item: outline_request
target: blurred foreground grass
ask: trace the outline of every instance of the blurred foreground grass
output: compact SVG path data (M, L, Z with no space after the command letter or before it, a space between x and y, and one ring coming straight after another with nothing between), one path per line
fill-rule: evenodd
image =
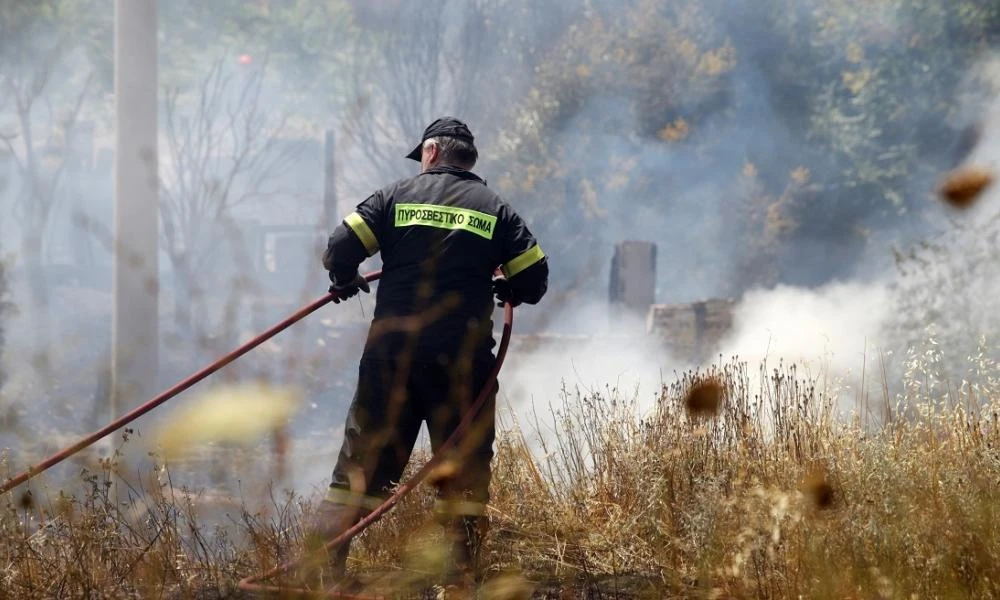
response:
M832 398L787 367L758 373L733 362L701 373L689 372L663 388L653 413L640 415L636 401L614 393L566 393L552 411L558 433L530 443L527 423L508 426L497 442L483 598L1000 598L1000 448L1000 386L992 367L977 380L939 393L924 385L918 364L907 372L903 395L855 417L838 418ZM72 494L51 492L44 502L18 491L0 500L0 598L124 597L190 598L243 597L234 586L240 578L297 555L311 502L291 494L275 494L263 510L231 505L222 524L203 520L199 506L211 501L205 493L175 488L167 468L157 466L139 489L110 486L113 461L106 461ZM356 542L349 567L395 597L453 597L434 587L441 564L440 534L431 517L432 490L424 485ZM688 413L687 393L707 380L719 385L723 398L717 414Z

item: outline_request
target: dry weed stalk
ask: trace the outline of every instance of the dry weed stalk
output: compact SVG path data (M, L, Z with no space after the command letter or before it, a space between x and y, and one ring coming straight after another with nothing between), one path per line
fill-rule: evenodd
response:
M995 565L1000 563L1000 528L993 501L1000 489L1000 400L993 372L980 384L960 386L946 402L911 391L908 396L883 402L897 411L882 432L836 417L833 400L788 365L751 374L745 365L734 363L699 372L686 372L664 387L652 412L641 412L638 400L614 389L587 393L567 390L552 413L559 425L558 436L532 445L517 426L502 433L497 442L483 598L556 597L659 598L663 597L854 598L860 588L881 597L1000 597ZM8 496L0 521L0 557L8 567L0 576L0 585L8 598L104 596L201 598L234 596L235 580L295 555L301 548L301 525L310 505L292 496L274 499L268 513L240 510L226 522L209 524L197 512L208 496L172 486L169 471L160 466L145 488L129 490L122 504L109 493L114 466L110 460L98 472L84 474L82 492L53 495L34 488L31 503ZM441 533L432 518L433 487L424 485L358 539L349 565L398 597L433 597L443 561ZM694 385L715 381L727 398L712 420L690 420L684 400Z

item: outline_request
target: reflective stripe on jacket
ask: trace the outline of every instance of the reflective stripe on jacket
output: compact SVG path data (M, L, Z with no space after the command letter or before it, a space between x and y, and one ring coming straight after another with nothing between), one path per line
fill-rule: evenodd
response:
M331 235L323 262L339 282L351 279L364 259L381 251L383 274L378 286L376 311L365 351L367 357L389 358L403 351L411 352L413 361L447 362L463 351L488 352L493 344L491 319L493 308L492 278L498 267L509 281L519 301L530 304L538 302L547 290L548 259L521 217L474 173L451 167L439 167L381 189L362 202Z

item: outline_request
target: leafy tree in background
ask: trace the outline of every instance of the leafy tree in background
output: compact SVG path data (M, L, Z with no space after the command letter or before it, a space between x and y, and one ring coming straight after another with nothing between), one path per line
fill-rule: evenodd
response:
M686 240L676 254L677 268L663 264L660 276L695 292L738 295L746 288L780 282L814 285L851 272L867 246L903 234L914 240L928 232L920 219L932 178L954 163L964 118L958 110L956 88L983 51L995 44L1000 18L997 5L983 1L947 2L943 0L807 3L794 0L713 3L638 0L607 9L584 11L542 63L530 91L510 114L498 163L507 171L501 182L507 193L526 205L544 197L530 210L544 226L542 234L565 243L548 249L577 274L594 266L582 256L608 256L611 239L640 232L652 210L698 226L707 238ZM699 286L698 275L734 258L731 277ZM663 235L677 244L675 231Z
M627 8L584 11L580 20L571 25L539 64L530 91L511 115L508 128L503 132L495 168L501 171L499 188L543 224L539 233L564 269L553 278L555 286L592 286L604 278L601 273L612 243L628 237L650 233L642 230L644 224L674 212L678 222L691 210L708 220L721 216L702 211L700 195L687 193L695 186L719 177L711 158L680 169L675 162L682 154L693 158L693 151L677 149L719 143L698 130L704 116L726 100L727 78L737 59L727 36L700 3L644 0L630 3ZM675 262L690 275L698 270Z
M166 89L196 89L211 61L246 54L255 66L266 65L270 92L289 108L288 135L317 137L322 129L338 124L352 163L340 173L352 189L367 189L407 170L398 146L409 144L434 114L453 111L472 120L484 148L483 170L506 197L526 208L562 268L554 276L554 289L599 282L613 243L631 235L659 236L676 244L676 257L660 266L663 281L683 281L684 294L739 294L749 287L779 283L818 284L849 271L868 246L903 232L912 240L927 233L921 218L929 182L959 153L957 135L970 119L960 111L955 93L970 66L998 40L1000 7L986 0L838 0L823 3L788 0L701 2L694 0L574 0L541 9L528 0L435 0L431 3L294 0L178 1L160 3L161 81ZM74 28L76 47L87 49L96 91L111 90L111 0L48 1L2 8L5 23L27 18ZM643 228L665 214L672 229L653 233ZM701 240L684 223L698 222ZM688 299L667 289L665 299Z
M934 179L957 162L962 129L978 116L960 113L958 92L969 70L996 41L1000 20L1000 7L993 2L936 0L860 2L849 0L822 3L809 13L795 9L793 0L774 1L770 25L782 41L778 59L767 72L776 95L796 98L798 120L809 142L821 153L825 164L813 165L813 171L821 175L815 194L796 208L795 218L802 223L801 236L839 238L855 248L863 247L873 230L894 230L905 234L912 240L927 232L920 220ZM850 252L843 259L851 263Z

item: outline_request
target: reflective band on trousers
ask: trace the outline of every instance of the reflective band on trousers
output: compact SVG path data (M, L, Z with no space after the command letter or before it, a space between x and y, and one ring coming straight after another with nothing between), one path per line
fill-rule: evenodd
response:
M342 488L330 487L325 496L325 500L340 505L358 507L370 510L374 510L384 503L385 499L356 493Z
M358 213L354 212L347 216L344 220L345 224L355 233L364 246L369 256L374 255L379 249L379 245L376 237L368 225Z
M496 217L476 210L447 206L428 204L396 204L395 209L395 227L406 227L420 225L452 230L465 230L488 240L492 239L496 225Z
M521 254L507 263L501 266L501 270L504 275L508 279L521 272L543 259L545 255L540 246L536 245Z
M463 500L451 499L447 500L441 499L437 499L434 506L434 510L437 514L442 515L484 516L486 511L486 503Z

